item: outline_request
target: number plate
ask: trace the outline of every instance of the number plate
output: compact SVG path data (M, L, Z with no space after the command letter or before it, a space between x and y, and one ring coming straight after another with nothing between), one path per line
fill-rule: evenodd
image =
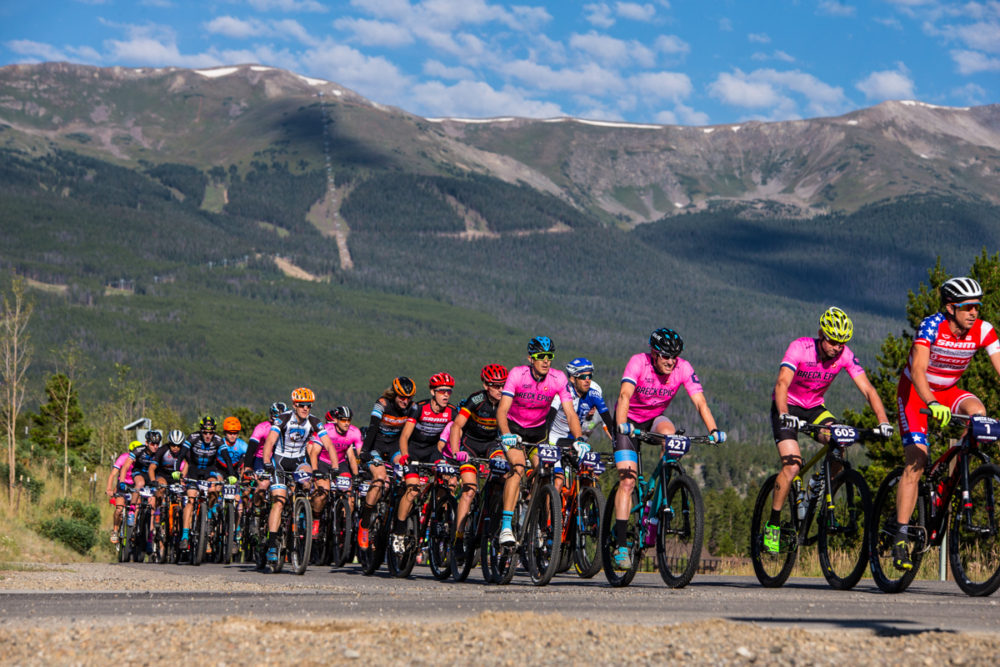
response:
M557 446L547 445L538 446L538 455L541 462L550 464L559 463L561 456L561 448Z
M831 434L830 439L832 444L843 447L849 446L857 442L858 434L857 429L851 426L845 425L832 425L830 432Z
M226 500L236 500L239 496L239 491L237 485L225 485L223 491L223 498Z
M169 485L169 491L174 494L179 494L183 493L184 489L184 485L177 483Z
M678 458L686 454L690 449L690 439L684 436L668 435L665 438L666 453L670 456Z
M996 442L1000 436L1000 421L992 418L980 416L972 416L970 422L972 434L975 440L980 443L989 443Z
M197 480L197 487L200 491L205 492L209 491L210 486L210 482L206 480Z
M458 474L458 469L454 466L448 463L444 462L438 462L436 465L436 470L438 474L443 475L448 475L453 476Z
M393 471L396 477L402 479L404 475L404 466L397 464L393 464Z
M358 490L361 495L367 494L370 488L370 481L364 481L359 484Z
M144 487L139 490L140 496L148 498L153 496L154 492L152 488L148 487Z
M352 483L350 477L342 476L338 476L335 480L336 489L340 491L348 491L351 487Z
M495 457L490 459L490 473L496 475L504 475L508 473L510 469L508 461L503 458Z

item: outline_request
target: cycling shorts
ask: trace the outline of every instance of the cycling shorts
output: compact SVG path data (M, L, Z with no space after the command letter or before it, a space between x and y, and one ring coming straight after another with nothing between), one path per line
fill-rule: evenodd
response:
M481 440L473 438L467 435L463 435L460 442L461 448L465 450L472 456L480 458L488 458L491 451L495 450L498 446L496 438L485 440Z
M828 424L836 421L836 417L827 409L825 404L810 408L804 408L790 404L788 413L810 424ZM779 413L775 402L772 400L770 415L773 437L776 444L784 440L797 440L798 433L796 429L790 429L781 426Z
M214 468L210 468L200 469L195 468L187 470L187 475L188 481L186 485L187 489L197 489L197 480L206 480L214 477L214 483L221 483L224 476L222 472Z
M544 424L531 428L526 428L521 426L515 422L509 421L510 432L521 437L522 442L525 446L534 444L547 442L547 430Z
M617 432L614 439L614 455L616 464L628 462L638 462L639 443L634 437L625 435ZM652 419L639 423L632 424L638 429L644 431L650 431L656 425L664 421L668 421L666 417L659 416Z
M487 451L485 456L478 458L486 458L488 459L496 457L505 458L506 456L502 447L497 441L492 441ZM480 473L479 466L471 461L468 461L460 465L460 471L462 474L469 473L474 473L478 475Z
M346 460L341 460L339 463L335 474L333 474L333 470L330 463L322 460L318 460L317 465L316 472L330 476L336 476L351 473L349 462Z
M150 486L151 483L148 472L137 473L139 472L133 472L133 481L135 482L141 479L144 486Z
M304 472L311 469L306 456L298 457L283 457L276 454L272 460L274 467L274 471L272 477L272 490L285 490L290 485L294 486L294 479L293 477L296 472Z
M902 374L897 387L897 404L902 442L904 447L915 444L928 447L927 430L928 416L919 412L927 406L919 396L910 379ZM977 398L971 393L954 385L947 389L939 391L932 391L935 400L950 409L953 413L958 411L962 402L969 398Z

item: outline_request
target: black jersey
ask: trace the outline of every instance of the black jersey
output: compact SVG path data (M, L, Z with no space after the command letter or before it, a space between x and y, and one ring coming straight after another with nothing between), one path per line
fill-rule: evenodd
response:
M408 408L402 409L395 400L386 400L381 398L375 402L372 409L370 423L365 435L362 454L368 454L373 448L387 461L398 449L399 436L407 419Z
M463 429L463 435L478 441L491 441L497 439L498 433L496 414L498 405L490 401L486 390L482 390L471 395L463 402L459 414L465 415L467 421Z
M414 429L408 441L408 449L410 458L419 461L429 460L428 455L437 454L437 444L446 425L458 415L458 408L448 403L440 413L433 411L430 398L411 404L407 414L407 422L414 424Z

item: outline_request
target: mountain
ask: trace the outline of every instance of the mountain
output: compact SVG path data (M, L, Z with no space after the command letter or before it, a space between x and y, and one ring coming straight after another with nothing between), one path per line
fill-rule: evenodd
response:
M746 216L809 217L830 212L852 212L877 201L927 193L968 201L1000 203L1000 105L949 109L912 101L888 102L839 117L782 122L696 127L623 124L566 118L543 120L504 118L488 120L426 119L369 101L342 86L267 67L247 65L206 70L101 68L51 63L0 67L0 139L6 146L45 150L53 145L127 164L139 160L187 164L206 169L214 165L247 165L255 159L286 159L302 170L325 164L327 159L339 169L389 169L428 175L476 173L557 196L596 219L628 225L737 202Z

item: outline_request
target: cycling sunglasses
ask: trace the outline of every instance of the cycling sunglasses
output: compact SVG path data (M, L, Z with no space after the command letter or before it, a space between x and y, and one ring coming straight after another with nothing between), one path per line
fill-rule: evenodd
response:
M533 360L553 360L555 355L551 352L540 352L530 355Z

